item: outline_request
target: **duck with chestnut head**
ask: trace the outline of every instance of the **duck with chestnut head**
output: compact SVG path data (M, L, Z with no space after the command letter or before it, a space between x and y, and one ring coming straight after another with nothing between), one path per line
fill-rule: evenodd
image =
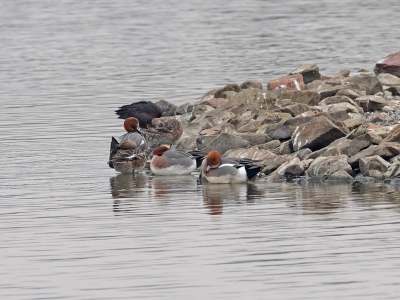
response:
M173 150L165 145L161 146L157 147L153 150L153 156L150 164L150 168L152 172L156 175L186 175L190 174L198 167L198 163L197 159L201 159L201 156L196 156L196 150L193 156L190 151L180 150Z
M147 155L140 149L137 146L133 141L128 140L118 143L114 137L111 143L114 147L113 151L110 151L110 158L108 164L117 171L121 173L132 173L141 171L147 163Z
M255 177L261 169L261 166L257 165L255 160L247 159L242 159L222 158L220 153L216 150L212 150L214 151L209 152L206 158L202 161L201 168L200 179L206 178L208 182L213 183L235 183L246 182L251 179Z
M118 138L118 142L121 144L125 141L132 141L136 144L138 148L144 151L147 149L147 142L145 138L141 133L140 127L139 124L140 124L138 119L134 117L128 117L124 122L124 128L126 131L126 133Z

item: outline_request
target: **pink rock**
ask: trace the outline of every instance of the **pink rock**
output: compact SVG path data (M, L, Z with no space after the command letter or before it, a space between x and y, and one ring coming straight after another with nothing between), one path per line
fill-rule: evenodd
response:
M389 73L396 76L400 77L400 51L389 55L385 58L377 62L375 68L375 72L378 73Z
M304 86L303 76L300 74L294 74L277 79L268 81L267 90L274 90L279 88L289 90L303 90L305 85Z
M222 106L228 102L229 102L229 99L223 98L212 98L208 100L209 105L213 107L213 108L217 108Z

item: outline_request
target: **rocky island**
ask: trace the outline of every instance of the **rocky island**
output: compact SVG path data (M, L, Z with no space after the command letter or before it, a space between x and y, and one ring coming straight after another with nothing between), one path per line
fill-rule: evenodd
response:
M346 69L331 77L322 75L317 64L308 64L302 65L291 71L287 76L270 80L265 90L260 82L247 81L241 84L231 83L223 87L209 91L196 101L178 106L164 100L156 102L163 110L163 115L176 117L182 124L184 133L174 146L179 149L196 149L204 151L218 150L223 156L248 158L260 161L263 166L259 180L273 181L291 178L300 178L304 180L341 181L353 181L366 182L380 180L393 184L400 184L400 142L400 83L400 52L396 52L377 62L373 71L361 69L353 75Z

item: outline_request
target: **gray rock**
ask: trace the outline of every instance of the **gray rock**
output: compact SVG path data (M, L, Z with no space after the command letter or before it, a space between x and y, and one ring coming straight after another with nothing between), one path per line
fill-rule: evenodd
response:
M262 84L258 82L250 81L245 81L245 82L241 84L240 88L242 89L255 88L262 90L263 90Z
M391 158L400 154L400 145L399 143L391 142L382 142L381 144L377 145L372 145L369 147L350 157L348 163L354 168L358 168L359 164L359 160L362 158L376 155L381 157L386 160L387 160Z
M294 117L310 110L309 106L305 104L300 103L296 103L291 105L290 105L275 109L274 111L279 112L285 113L289 113L292 117Z
M383 84L381 85L391 86L396 85L400 85L400 77L398 77L388 73L382 73L377 76L378 80Z
M196 137L192 137L186 136L185 137L181 137L177 142L176 147L176 149L182 149L193 150L197 149Z
M274 129L270 129L266 131L266 133L271 139L278 140L286 140L290 138L291 138L291 134L292 134L290 125L281 125L283 126L278 126L278 127Z
M383 108L387 103L387 101L382 97L371 95L369 96L362 96L358 98L355 99L355 102L364 109L365 112L369 111L379 110Z
M383 178L385 173L387 172L390 166L390 163L389 163L379 156L375 155L375 156L368 157L364 157L359 160L359 166L361 174L365 176L367 176L377 178Z
M325 180L328 182L354 182L355 180L351 175L344 170L339 170L335 172L329 175L329 177Z
M375 145L379 144L382 140L380 137L372 133L368 132L353 139L349 145L347 155L350 157L357 154L358 153L362 150L367 148L371 145Z
M250 122L238 128L238 133L251 132L256 132L259 128L261 126L262 122L260 121L251 120Z
M304 160L307 155L313 152L312 151L312 150L308 148L304 148L296 152L296 154L299 158L300 160Z
M255 146L259 149L270 150L278 148L280 145L281 144L279 140L273 140L269 142L264 144L257 145Z
M361 95L361 94L356 91L355 91L351 89L340 89L336 94L336 96L344 96L349 98L353 100L363 95Z
M318 104L320 100L320 95L317 91L305 90L298 91L294 90L286 90L284 91L283 91L280 97L280 99L290 99L294 102L300 103L313 106Z
M306 84L316 80L320 80L321 79L321 75L319 72L319 67L315 64L305 64L298 67L289 73L289 75L300 74L302 74L304 83Z
M363 87L367 87L371 94L373 95L379 92L383 92L383 88L381 83L378 78L369 76L359 76L355 76L349 77L343 80L342 83L347 84L345 83L352 84L356 84L360 87L365 86Z
M339 155L337 156L323 157L319 157L314 160L310 165L306 172L309 177L313 177L321 179L326 179L336 172L340 170L344 171L349 174L353 173L351 166L347 163L348 157L345 155Z
M293 157L294 156L286 154L288 155L279 155L274 157L274 158L263 161L262 164L266 166L261 170L261 173L268 174L269 174L274 171L278 168L284 163L293 159Z
M277 173L284 176L301 176L311 163L314 160L310 160L300 161L299 157L294 157L294 158L287 162L281 165L276 171L276 173Z
M336 95L340 90L345 89L350 89L355 90L359 88L358 85L354 84L344 84L340 85L334 85L336 86L328 85L324 85L319 87L317 91L319 92L321 99L322 100L328 97L330 97Z
M289 141L283 142L281 144L277 149L278 155L281 155L290 154L294 152L293 147L292 141L290 139Z
M200 150L202 150L206 152L211 152L209 151L215 150L220 151L221 155L228 151L228 150L242 148L246 148L250 145L249 144L246 140L240 137L232 135L228 133L221 133L204 148Z
M384 141L387 142L395 142L400 143L400 125L398 125L392 129L389 133L387 137L386 137Z
M221 89L215 92L214 97L215 98L223 98L223 94L224 92L229 91L240 92L241 88L235 83L233 84L229 84L224 87Z
M189 113L193 111L193 106L194 108L193 104L186 102L188 103L185 103L179 106L178 107L176 111L177 114L179 115L183 115Z
M174 116L177 114L178 106L177 106L174 104L165 100L160 100L156 102L155 102L162 110L163 111L162 116Z
M264 144L271 141L271 139L267 134L263 133L237 133L233 135L239 136L248 141L249 145L253 146L255 145Z
M385 179L386 178L389 178L400 177L400 156L395 156L397 157L393 157L390 161L390 165L388 169L384 174Z
M356 106L353 105L349 103L343 102L341 103L332 104L326 105L322 105L321 108L323 112L327 112L331 114L342 112L347 113L363 113L363 109L356 104Z

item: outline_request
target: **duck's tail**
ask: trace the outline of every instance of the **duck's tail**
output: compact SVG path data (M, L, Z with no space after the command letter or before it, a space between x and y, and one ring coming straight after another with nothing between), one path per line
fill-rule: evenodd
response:
M112 159L118 151L119 149L119 142L113 136L111 141L110 148L110 154L108 164L110 168L114 168L113 166Z

